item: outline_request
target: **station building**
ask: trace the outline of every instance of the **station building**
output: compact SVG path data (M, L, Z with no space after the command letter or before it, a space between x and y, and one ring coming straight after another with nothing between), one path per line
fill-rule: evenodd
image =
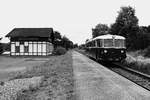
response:
M10 55L13 56L25 55L36 56L46 56L52 53L53 49L53 43L52 45L53 35L54 37L53 29L51 28L14 28L13 30L6 35L6 37L10 38L10 44L11 48Z

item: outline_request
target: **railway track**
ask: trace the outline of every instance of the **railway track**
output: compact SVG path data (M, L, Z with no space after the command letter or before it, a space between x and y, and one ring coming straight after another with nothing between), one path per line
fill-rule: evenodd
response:
M150 75L145 74L135 70L128 68L124 66L119 63L110 63L106 62L108 63L104 62L101 62L101 64L105 66L111 70L126 78L135 83L146 89L150 91Z

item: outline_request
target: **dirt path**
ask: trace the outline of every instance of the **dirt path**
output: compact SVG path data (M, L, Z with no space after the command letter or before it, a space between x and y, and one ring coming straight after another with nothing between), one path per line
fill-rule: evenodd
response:
M149 92L142 88L127 80L114 73L107 70L103 67L100 67L100 65L80 54L74 51L72 57L73 55L73 65L75 81L75 85L76 89L77 100L150 100L150 97Z

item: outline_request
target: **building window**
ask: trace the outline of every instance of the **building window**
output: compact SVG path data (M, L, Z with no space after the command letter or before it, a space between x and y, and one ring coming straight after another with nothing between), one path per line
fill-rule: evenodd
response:
M20 52L20 46L15 46L15 52L18 53Z
M27 53L29 52L29 46L24 46L24 52Z

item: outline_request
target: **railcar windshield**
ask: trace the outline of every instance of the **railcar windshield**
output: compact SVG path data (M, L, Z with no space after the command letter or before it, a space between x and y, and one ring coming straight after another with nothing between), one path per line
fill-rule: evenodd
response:
M121 39L115 39L114 43L115 45L115 47L122 48L126 47L125 46L125 40Z
M113 39L104 39L104 47L113 47Z

